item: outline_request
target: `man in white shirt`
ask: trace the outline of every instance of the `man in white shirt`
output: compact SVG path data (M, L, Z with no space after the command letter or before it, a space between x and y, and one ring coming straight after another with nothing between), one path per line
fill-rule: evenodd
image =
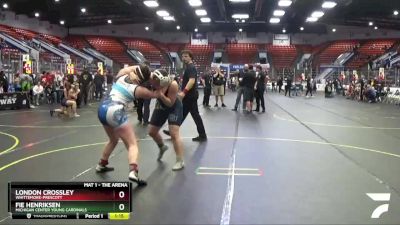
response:
M33 93L34 105L35 103L38 107L39 105L39 101L41 96L43 96L44 89L41 83L42 82L38 82L33 88Z

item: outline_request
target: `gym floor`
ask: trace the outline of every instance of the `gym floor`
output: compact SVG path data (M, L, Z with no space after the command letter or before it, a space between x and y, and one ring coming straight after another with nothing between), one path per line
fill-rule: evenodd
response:
M228 92L225 101L227 108L205 108L199 106L209 138L207 142L201 143L192 142L191 138L198 135L192 118L188 116L181 129L185 150L185 169L176 173L171 170L175 160L172 142L166 141L170 149L165 155L162 164L156 161L158 148L146 133L146 128L137 124L136 113L132 112L130 118L140 142L140 177L148 181L148 187L138 188L134 183L133 198L133 212L129 221L122 221L117 224L323 224L400 224L400 112L398 106L382 104L370 104L347 100L342 97L326 99L321 95L313 98L296 97L290 98L274 93L266 93L267 112L263 114L255 113L248 115L230 110L234 104L236 93ZM7 181L127 181L128 167L126 150L122 142L118 145L110 161L115 170L106 174L96 174L94 168L98 161L107 136L97 119L97 106L94 104L80 109L80 118L70 119L50 118L47 105L30 110L0 111L0 200L0 224L102 224L110 224L110 221L92 220L61 221L39 220L11 220L7 211ZM372 200L366 193L390 193L390 200L382 202ZM372 212L381 204L388 204L388 210L378 218L371 218ZM216 104L212 95L210 104ZM201 104L202 95L197 103Z

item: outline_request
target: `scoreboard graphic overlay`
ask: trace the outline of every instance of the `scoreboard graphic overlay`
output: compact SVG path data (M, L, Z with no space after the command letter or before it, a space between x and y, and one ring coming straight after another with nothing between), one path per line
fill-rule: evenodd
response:
M10 182L8 186L9 200L8 211L10 212L13 219L98 219L125 220L129 218L132 211L131 192L132 188L130 182Z

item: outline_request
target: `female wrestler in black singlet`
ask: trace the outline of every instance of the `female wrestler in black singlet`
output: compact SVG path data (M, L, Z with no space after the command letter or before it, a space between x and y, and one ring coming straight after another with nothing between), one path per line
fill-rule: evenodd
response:
M174 171L184 169L183 150L183 145L179 130L183 117L183 108L181 100L176 97L179 89L177 82L171 79L165 70L157 70L152 73L152 85L157 89L161 88L161 92L160 97L157 98L157 102L150 121L149 134L152 137L159 147L160 152L157 160L161 160L164 153L168 148L164 143L162 138L159 133L160 129L167 120L168 120L169 129L176 154L176 162L172 169Z

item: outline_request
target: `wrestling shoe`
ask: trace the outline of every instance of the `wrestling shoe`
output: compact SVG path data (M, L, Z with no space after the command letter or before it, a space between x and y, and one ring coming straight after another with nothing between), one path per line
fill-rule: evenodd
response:
M112 167L105 166L98 164L95 169L96 171L96 172L100 173L112 171L115 169Z
M138 172L136 171L131 171L129 174L129 180L131 180L133 182L137 183L138 186L146 186L147 184L147 182L143 180L140 179L138 175Z
M172 168L173 171L178 171L183 169L184 167L184 162L182 159L181 161L177 161L173 167Z

